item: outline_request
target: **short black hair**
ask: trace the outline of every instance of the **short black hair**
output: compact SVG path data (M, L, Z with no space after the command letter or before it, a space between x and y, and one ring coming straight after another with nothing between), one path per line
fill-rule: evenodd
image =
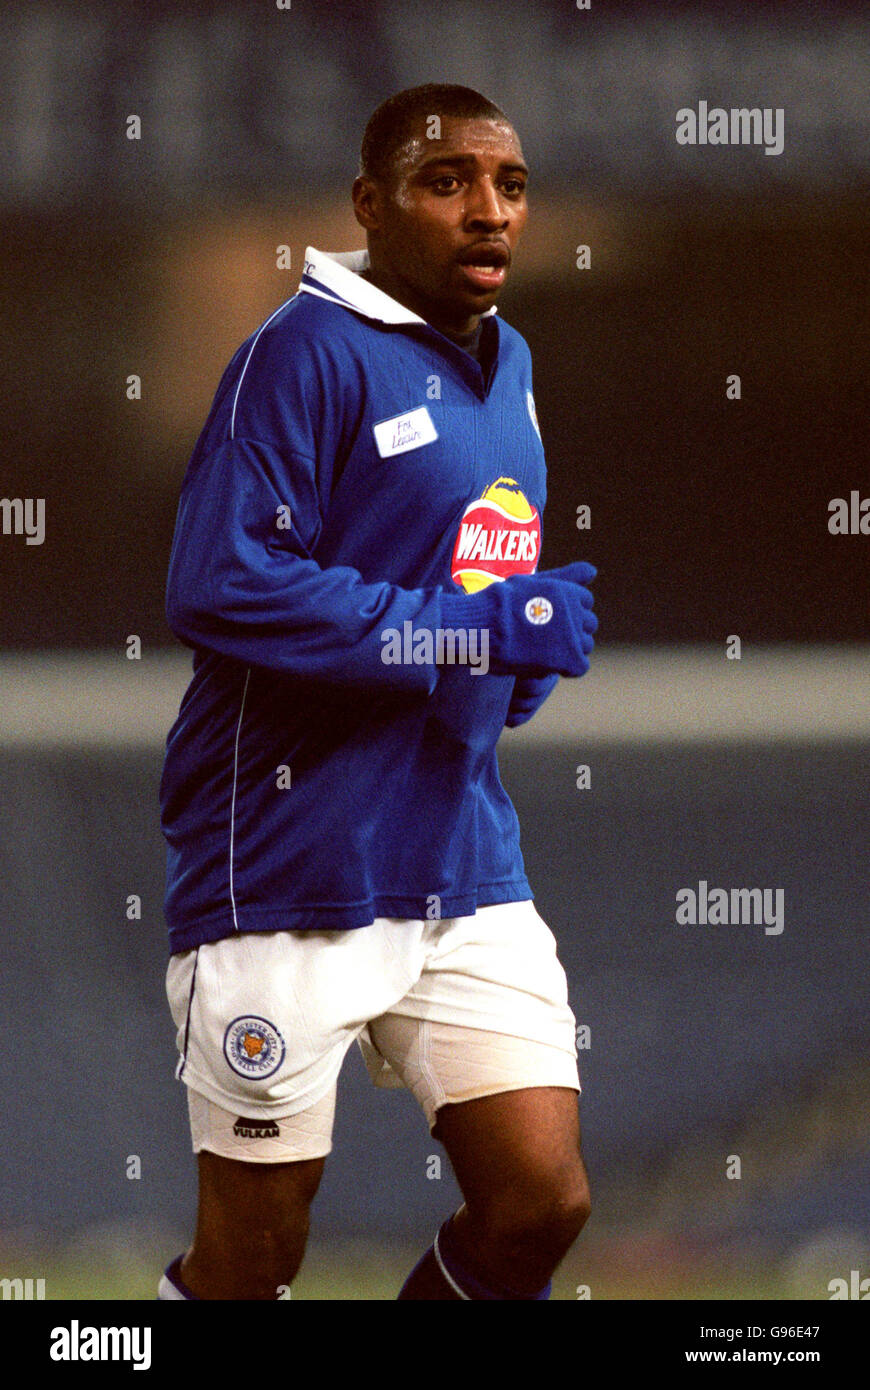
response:
M362 141L359 173L388 182L395 154L420 131L429 116L495 120L513 126L504 112L485 96L471 88L453 84L427 84L398 92L379 105L368 121Z

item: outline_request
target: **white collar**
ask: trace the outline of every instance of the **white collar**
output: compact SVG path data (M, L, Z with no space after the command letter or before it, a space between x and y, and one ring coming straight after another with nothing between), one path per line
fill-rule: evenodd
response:
M426 321L389 296L372 283L362 277L361 272L370 265L368 250L339 253L326 253L309 246L306 250L300 290L336 302L370 319L389 324L425 324ZM494 305L483 316L497 313Z

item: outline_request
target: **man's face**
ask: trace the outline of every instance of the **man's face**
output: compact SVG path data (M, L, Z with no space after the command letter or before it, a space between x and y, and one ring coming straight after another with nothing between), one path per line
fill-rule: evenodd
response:
M407 143L396 155L389 185L358 178L353 188L357 218L367 229L374 282L428 321L461 333L474 327L479 316L494 305L510 271L512 257L527 217L525 186L528 174L516 134L509 125L490 119L442 119L440 139L427 139L425 132Z

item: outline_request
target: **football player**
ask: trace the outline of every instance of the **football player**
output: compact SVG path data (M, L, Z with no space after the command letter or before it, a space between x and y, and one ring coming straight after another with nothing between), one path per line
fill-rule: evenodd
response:
M337 1077L348 1048L357 1040L375 1082L410 1089L450 1159L463 1195L398 1294L404 1300L540 1300L589 1213L589 1188L580 1146L575 1022L553 934L535 910L521 855L517 817L500 781L495 748L502 728L529 720L559 679L586 672L595 629L590 564L538 571L546 482L527 344L495 311L527 217L527 168L517 134L501 110L470 88L435 84L397 93L370 117L351 197L367 250L332 255L309 247L299 289L237 352L224 374L183 483L168 577L167 612L173 631L194 651L192 680L168 738L160 801L168 852L166 909L171 951L167 983L199 1172L198 1220L192 1246L165 1271L160 1298L274 1300L302 1262L311 1207L330 1147Z

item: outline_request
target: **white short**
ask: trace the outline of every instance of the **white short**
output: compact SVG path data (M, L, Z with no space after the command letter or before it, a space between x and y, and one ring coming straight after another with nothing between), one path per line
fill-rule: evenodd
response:
M482 907L472 916L434 921L381 918L358 930L244 933L171 957L167 973L167 991L180 1053L176 1073L188 1087L193 1146L244 1160L274 1162L323 1156L330 1151L337 1079L348 1048L357 1040L371 1078L379 1086L406 1086L422 1105L431 1131L441 1105L530 1086L561 1086L580 1091L573 1013L568 1005L566 975L557 957L555 938L529 901Z

